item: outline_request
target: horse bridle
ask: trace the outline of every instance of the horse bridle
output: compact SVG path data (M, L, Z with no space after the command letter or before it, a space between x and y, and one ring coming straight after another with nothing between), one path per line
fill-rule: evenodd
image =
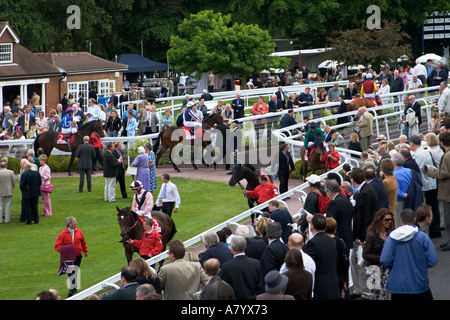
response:
M136 227L138 223L138 218L133 225L128 227L125 229L126 228L121 228L121 235L124 234L124 236L128 236L128 233Z

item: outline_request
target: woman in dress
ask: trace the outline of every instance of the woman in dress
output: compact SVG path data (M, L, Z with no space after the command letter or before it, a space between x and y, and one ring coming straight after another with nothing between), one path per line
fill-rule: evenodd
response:
M41 177L42 181L41 185L50 185L51 183L51 170L49 166L47 164L48 157L44 154L39 156L39 161L40 165L39 169L39 173ZM45 216L51 216L52 214L51 201L50 197L50 193L45 192L41 192L41 198L43 207L43 211L42 215Z
M147 190L153 193L153 191L157 188L156 175L155 153L153 152L151 144L148 142L144 144L144 149L145 151L148 156L149 178L150 188L145 190Z
M383 98L383 96L390 93L390 84L389 86L388 81L385 77L382 81L382 83L378 90L378 94L381 98L383 106L384 105L388 104L390 99L389 97L385 98Z
M363 249L363 257L365 261L364 267L369 278L368 279L371 285L368 289L372 291L372 295L368 297L363 296L363 298L375 300L388 300L389 296L386 290L386 284L388 272L380 265L380 258L383 247L386 240L391 231L395 229L393 217L395 215L386 208L382 208L375 213L372 223L369 225ZM370 281L372 278L377 281Z
M38 132L38 134L41 134L48 130L48 118L45 117L44 111L39 111L39 115L36 119L35 121L36 125L36 128Z
M138 146L138 155L135 159L131 165L132 166L137 168L136 180L140 181L142 184L143 189L149 191L150 189L150 178L149 173L148 156L145 152L145 151L144 147L140 146L139 148Z

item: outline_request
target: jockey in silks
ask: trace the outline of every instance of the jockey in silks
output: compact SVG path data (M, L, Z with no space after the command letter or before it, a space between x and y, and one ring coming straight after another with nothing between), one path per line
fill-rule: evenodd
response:
M320 147L320 143L316 140L319 138L322 142L324 138L324 134L322 130L318 127L317 123L313 122L311 122L308 130L305 135L304 145L305 151L305 160L308 161L312 147Z
M363 83L361 89L361 97L371 99L375 99L375 92L379 91L375 83L372 79L373 75L369 73L365 75L366 80Z
M191 129L189 130L193 135L195 131L194 129L202 126L203 114L197 110L197 104L196 104L192 102L188 102L187 107L183 115L184 119L183 125L186 127L190 127Z
M65 135L64 139L69 145L70 137L72 134L76 134L78 131L77 126L75 122L73 122L73 109L69 106L66 110L66 115L62 118L61 125L61 132Z

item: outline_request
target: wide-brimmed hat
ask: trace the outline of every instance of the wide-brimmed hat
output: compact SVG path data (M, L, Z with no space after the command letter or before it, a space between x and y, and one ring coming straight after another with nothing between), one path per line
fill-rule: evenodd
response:
M279 273L277 270L273 270L268 273L267 274L264 279L266 284L265 285L265 289L266 293L274 294L279 292L284 288L285 288L288 282L288 277Z

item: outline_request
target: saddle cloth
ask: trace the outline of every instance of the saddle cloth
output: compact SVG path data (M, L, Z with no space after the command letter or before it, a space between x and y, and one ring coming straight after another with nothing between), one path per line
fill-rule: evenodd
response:
M58 132L57 143L58 144L67 144L67 140L66 142L64 139L66 136L66 134L60 132L59 134ZM69 139L71 144L72 144L74 139L75 135L71 135L70 139Z
M185 136L187 140L191 140L196 138L199 137L203 137L203 132L201 128L197 128L195 131L195 134L192 134L190 130L192 128L188 127L182 127L185 133Z

